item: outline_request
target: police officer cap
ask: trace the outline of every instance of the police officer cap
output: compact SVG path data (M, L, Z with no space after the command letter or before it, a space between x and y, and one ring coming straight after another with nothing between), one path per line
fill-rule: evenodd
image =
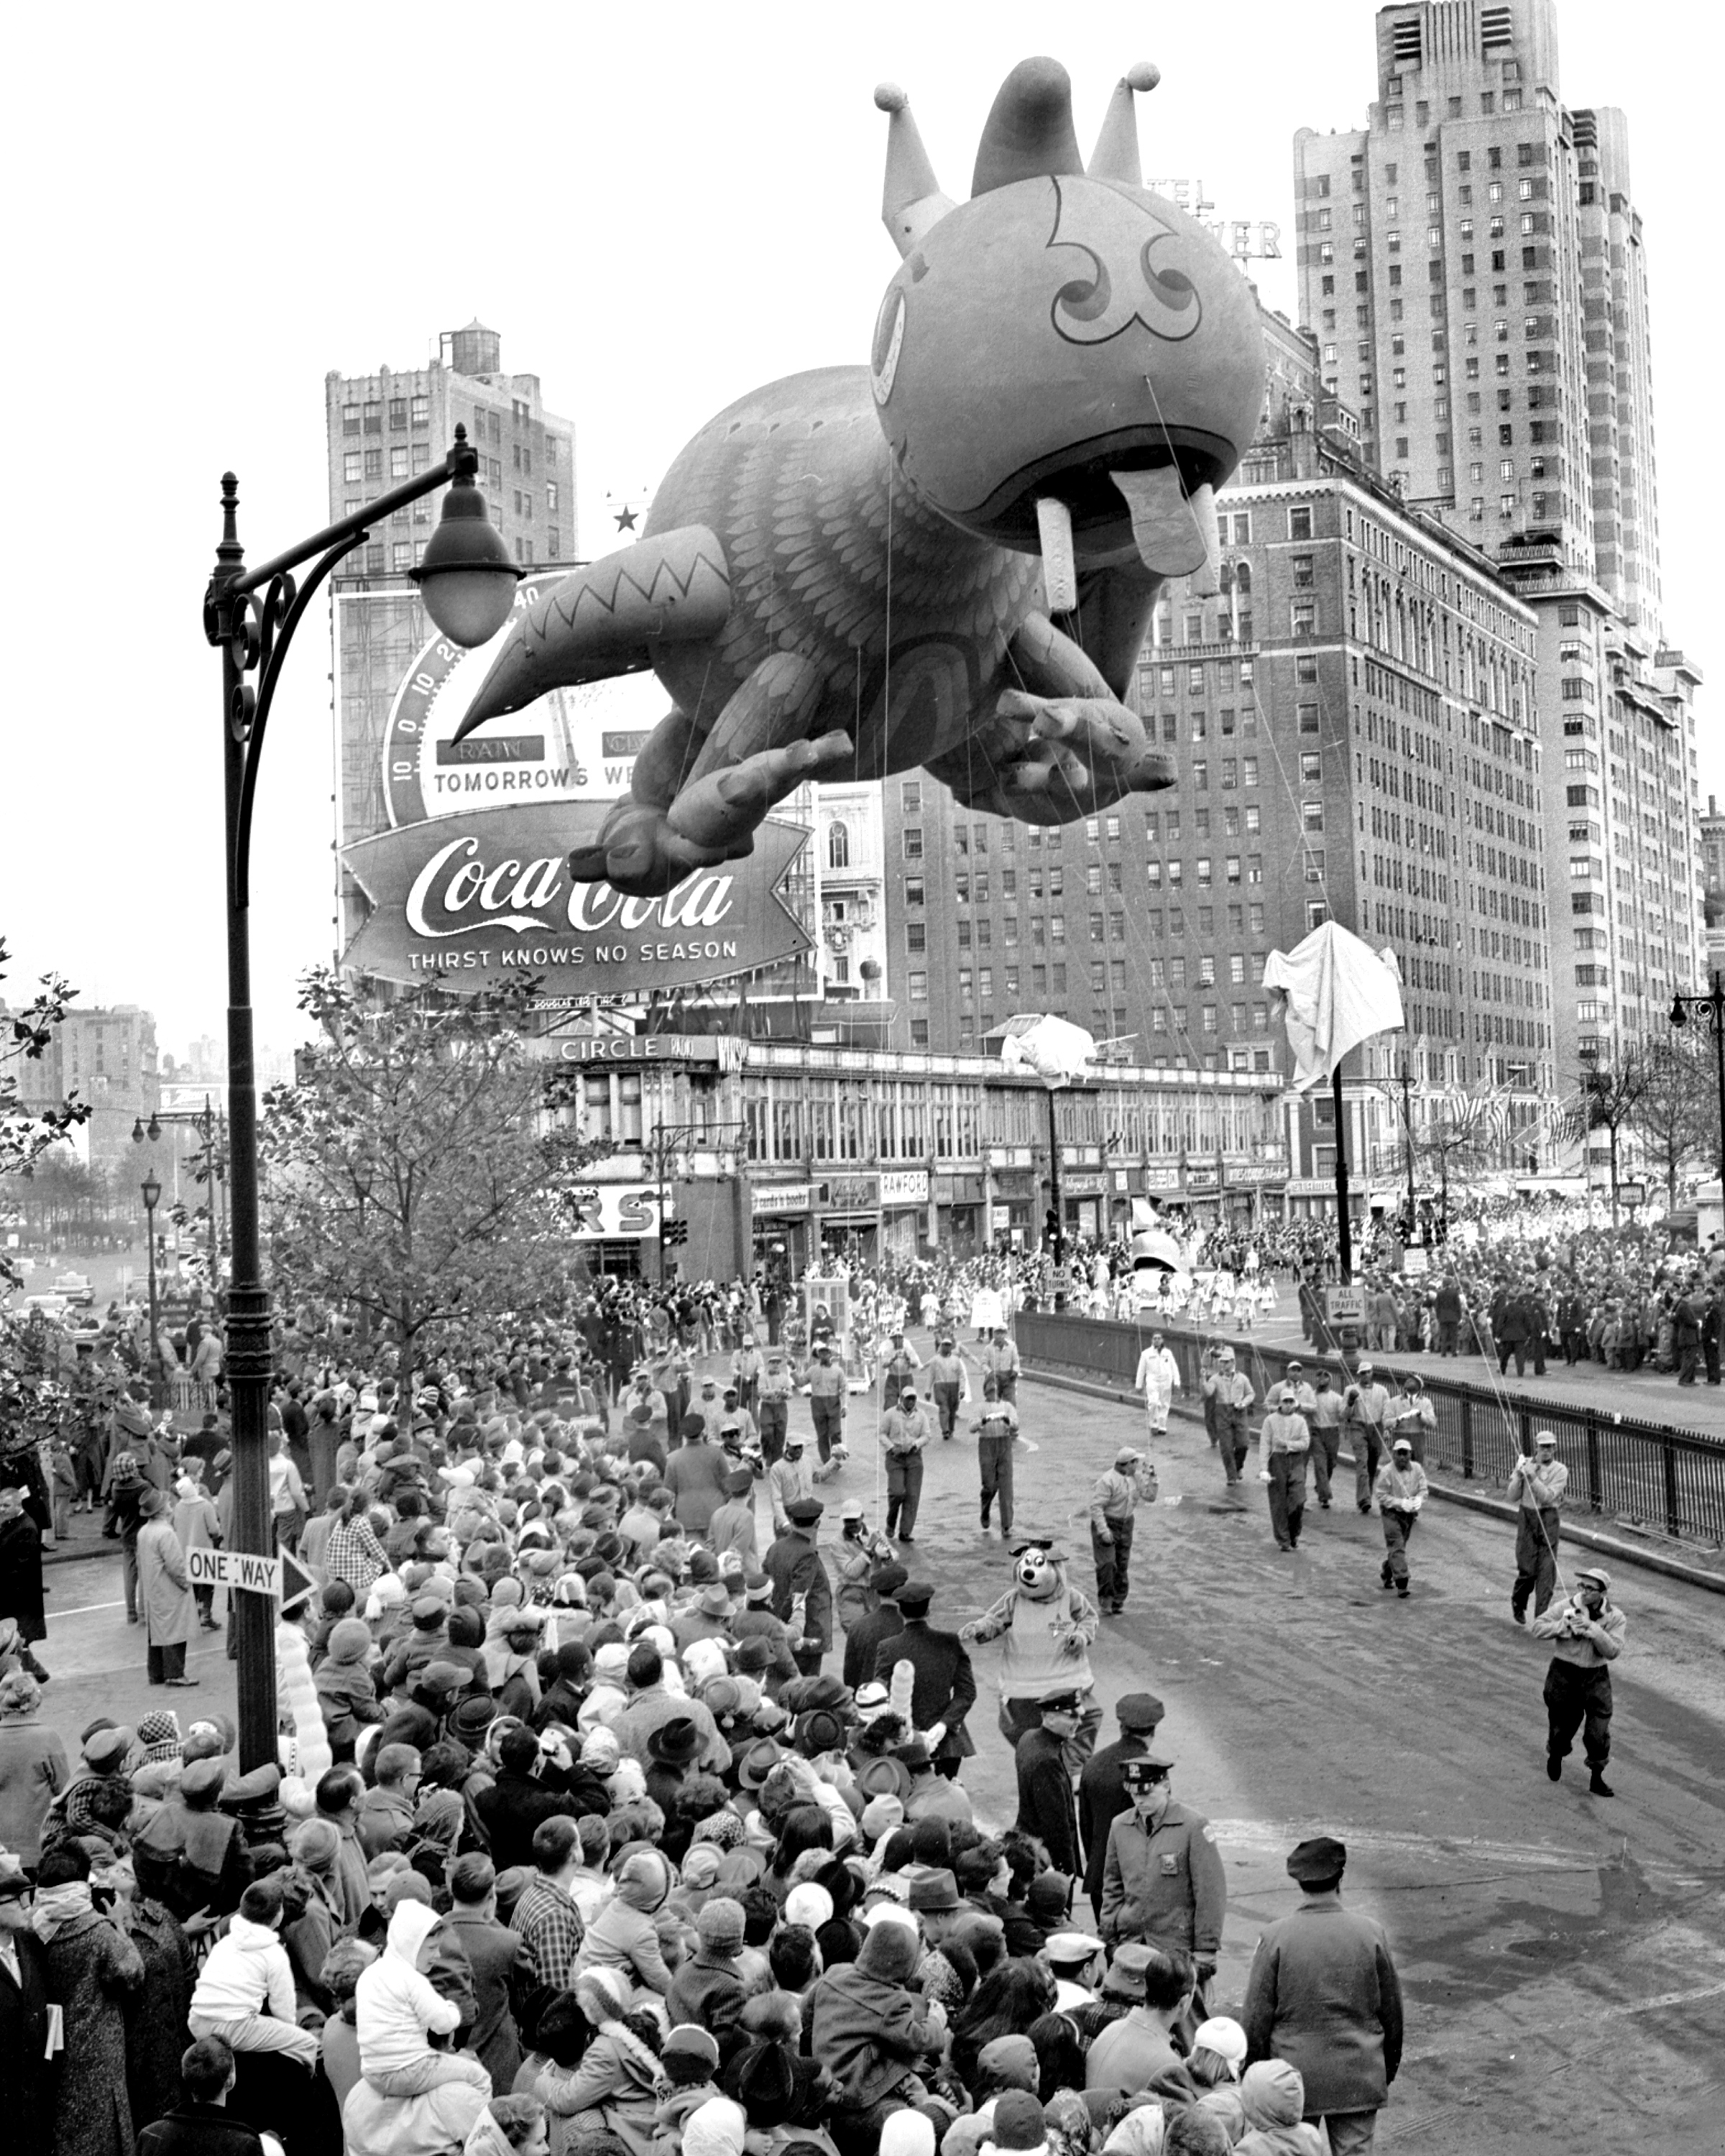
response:
M1073 1689L1047 1695L1038 1702L1039 1710L1044 1712L1053 1712L1065 1713L1075 1712L1079 1709L1081 1701L1081 1694L1078 1690Z
M1331 1836L1317 1836L1301 1841L1286 1859L1286 1870L1291 1877L1301 1884L1316 1883L1339 1877L1345 1868L1348 1856L1344 1843Z
M912 1608L926 1608L931 1602L935 1590L932 1584L926 1580L906 1580L891 1591L890 1597L901 1610Z
M1103 1942L1091 1934L1079 1931L1065 1931L1054 1933L1045 1941L1042 1951L1044 1958L1054 1968L1081 1966L1105 1950Z
M1147 1732L1154 1729L1163 1717L1166 1711L1163 1703L1152 1694L1139 1692L1125 1695L1117 1702L1116 1712L1121 1728L1129 1732Z
M787 1516L795 1525L812 1525L821 1518L824 1508L821 1501L811 1496L792 1500L786 1507Z
M1164 1743L1153 1741L1144 1753L1122 1762L1122 1777L1126 1787L1147 1786L1165 1775L1176 1763L1174 1755Z

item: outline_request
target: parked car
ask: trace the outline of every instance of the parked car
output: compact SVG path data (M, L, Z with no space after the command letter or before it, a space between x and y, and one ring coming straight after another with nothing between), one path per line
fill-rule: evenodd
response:
M54 1278L52 1283L53 1291L79 1307L90 1307L94 1302L94 1293L89 1277L69 1269Z

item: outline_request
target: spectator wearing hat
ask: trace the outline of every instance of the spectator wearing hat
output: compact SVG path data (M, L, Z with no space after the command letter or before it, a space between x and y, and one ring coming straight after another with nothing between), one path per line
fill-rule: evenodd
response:
M977 1699L977 1685L968 1650L957 1633L935 1629L928 1620L935 1589L930 1582L903 1579L889 1591L903 1623L901 1631L884 1636L877 1644L871 1676L890 1686L898 1663L910 1662L913 1673L911 1717L912 1728L923 1734L937 1773L947 1780L956 1778L963 1760L976 1750L966 1723Z
M0 2102L3 2101L8 2144L21 2156L50 2156L60 2057L49 2045L50 2009L54 1999L44 1949L32 1928L33 1887L30 1872L18 1851L0 1849Z
M818 1671L832 1640L832 1602L830 1582L815 1540L824 1507L819 1499L804 1497L793 1500L787 1508L787 1527L768 1548L762 1566L773 1585L773 1612L788 1625L799 1671L811 1674Z
M802 1382L808 1385L819 1459L824 1466L831 1460L834 1448L843 1448L843 1422L847 1411L847 1383L845 1372L838 1360L829 1337L815 1341L809 1362L800 1374Z
M1427 1498L1428 1486L1425 1470L1414 1460L1411 1439L1403 1436L1394 1440L1389 1460L1378 1470L1374 1487L1381 1517L1387 1554L1380 1568L1380 1584L1386 1591L1394 1585L1399 1599L1407 1599L1411 1588L1406 1550L1413 1528Z
M912 1544L923 1480L923 1454L932 1435L932 1424L913 1383L905 1384L899 1392L897 1406L889 1407L880 1417L880 1443L886 1457L886 1535L905 1545Z
M1354 2156L1373 2146L1376 2118L1400 2066L1403 2041L1403 2005L1399 1983L1384 1933L1373 1919L1343 1907L1340 1891L1348 1852L1341 1841L1323 1835L1299 1843L1287 1860L1287 1870L1302 1890L1300 1907L1266 1927L1254 1956L1240 2019L1247 2035L1247 2060L1285 2059L1303 2079L1305 2121L1324 2125L1335 2156Z
M141 1500L141 1522L137 1542L138 1597L145 1628L149 1683L184 1687L196 1686L199 1681L185 1674L185 1651L196 1628L197 1608L187 1577L184 1555L168 1516L167 1499L160 1491L151 1490Z
M1137 1692L1121 1697L1115 1709L1121 1734L1114 1743L1096 1751L1084 1766L1078 1785L1077 1803L1081 1844L1085 1854L1084 1887L1093 1912L1100 1915L1109 1830L1115 1819L1132 1808L1122 1772L1127 1761L1143 1757L1166 1712L1162 1702L1149 1693Z
M1268 1486L1269 1510L1277 1548L1284 1552L1297 1550L1306 1500L1307 1470L1312 1442L1309 1424L1299 1409L1296 1387L1285 1381L1260 1429L1260 1481Z
M1349 1436L1356 1459L1356 1506L1362 1514L1369 1514L1378 1470L1385 1452L1385 1425L1390 1406L1390 1394L1377 1378L1373 1364L1366 1359L1358 1364L1355 1380L1345 1389L1343 1397L1343 1427Z
M1390 1402L1385 1418L1385 1434L1392 1443L1399 1435L1409 1439L1414 1460L1423 1467L1427 1441L1436 1435L1435 1409L1425 1393L1424 1379L1416 1373L1409 1371L1403 1378L1400 1394Z
M909 1786L902 1799L906 1823L913 1824L923 1819L937 1819L968 1828L974 1823L970 1799L958 1782L936 1773L934 1759L926 1739L917 1732L897 1748L895 1757L908 1775Z
M665 1684L663 1656L651 1640L639 1640L629 1652L625 1669L629 1693L628 1705L613 1727L622 1753L636 1759L644 1769L652 1758L647 1743L654 1730L675 1718L685 1716L693 1720L702 1740L697 1762L705 1771L722 1776L731 1766L731 1752L709 1710L699 1699L681 1697ZM579 1808L606 1810L605 1803Z
M1517 1571L1512 1597L1512 1613L1517 1625L1525 1624L1527 1604L1532 1599L1536 1617L1543 1614L1552 1599L1556 1583L1556 1551L1561 1537L1561 1509L1569 1482L1568 1470L1558 1457L1556 1434L1547 1429L1536 1434L1532 1455L1520 1457L1510 1474L1507 1494L1517 1507Z
M1014 1753L1018 1795L1017 1830L1041 1843L1053 1868L1071 1876L1081 1871L1076 1818L1070 1775L1065 1748L1077 1732L1083 1700L1080 1691L1071 1690L1047 1695L1038 1703L1040 1720L1018 1738Z
M1004 1538L1010 1536L1014 1510L1013 1448L1019 1430L1016 1406L1000 1397L998 1379L991 1377L983 1379L983 1400L975 1418L979 1483L979 1525L985 1533L989 1527L991 1507L998 1499L1000 1529Z
M615 1892L589 1925L575 1962L575 1976L593 1970L610 1971L622 1978L629 1987L664 1996L670 1991L673 1976L665 1960L655 1919L669 1899L674 1876L668 1860L655 1848L639 1848L625 1860L616 1875ZM669 1732L676 1749L686 1757L699 1740L691 1723L685 1732Z
M701 1745L701 1733L691 1717L681 1715L663 1722L648 1738L649 1760L646 1772L646 1794L670 1819L675 1815L685 1783L696 1768Z
M1226 1878L1212 1827L1203 1816L1173 1800L1173 1753L1158 1739L1121 1768L1131 1808L1117 1815L1110 1826L1098 1917L1102 1936L1111 1943L1131 1938L1192 1957L1199 2000L1204 2004L1216 1967L1226 1908Z
M680 1656L699 1640L716 1640L729 1645L733 1638L732 1626L733 1608L731 1594L724 1585L716 1583L703 1587L692 1604L675 1614L671 1628Z
M1626 1633L1626 1616L1609 1599L1609 1575L1601 1567L1589 1566L1577 1570L1574 1592L1533 1620L1532 1635L1554 1642L1543 1693L1548 1714L1547 1774L1554 1783L1561 1778L1562 1761L1571 1751L1578 1728L1582 1732L1592 1794L1609 1798L1615 1794L1604 1778L1609 1755L1613 1702L1609 1666L1620 1654Z
M71 1774L63 1741L57 1731L44 1726L38 1718L42 1694L36 1679L21 1666L0 1677L0 1845L33 1873L39 1860L42 1830L55 1798L68 1786Z
M787 1625L773 1613L774 1583L765 1572L755 1568L744 1573L744 1606L732 1615L732 1627L737 1649L738 1674L752 1676L772 1700L777 1700L783 1686L798 1675L791 1634Z
M1104 1984L1107 1993L1128 2001L1128 2010L1096 2036L1086 2056L1086 2087L1093 2090L1114 2090L1130 2097L1152 2094L1177 2104L1194 2102L1199 2092L1186 2069L1175 2034L1189 2026L1194 1989L1194 1964L1181 1949L1131 1941L1118 1947Z
M744 1973L738 1958L744 1947L745 1913L741 1903L728 1895L720 1895L706 1901L696 1918L697 1951L682 1964L670 1984L665 2008L672 2022L694 2025L707 2031L717 2046L716 2070L740 2048L742 2041L738 2025L746 1995Z
M1156 1502L1158 1487L1155 1468L1136 1447L1126 1445L1117 1449L1112 1465L1091 1486L1089 1509L1090 1530L1098 1589L1098 1602L1102 1615L1120 1614L1125 1608L1129 1589L1129 1567L1137 1503Z
M737 1556L746 1571L756 1568L758 1559L752 1471L746 1466L732 1468L727 1477L727 1498L715 1511L709 1523L708 1538L714 1553L721 1558L730 1553Z

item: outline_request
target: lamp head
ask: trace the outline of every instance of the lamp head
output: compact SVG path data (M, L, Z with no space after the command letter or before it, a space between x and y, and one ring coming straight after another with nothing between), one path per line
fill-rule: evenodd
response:
M510 558L501 534L491 525L484 496L475 483L478 455L467 444L465 426L458 425L449 460L454 470L437 527L419 563L410 571L434 624L450 641L469 649L485 644L506 624L514 603L515 588L526 572Z
M141 1117L135 1120L134 1128L131 1136L134 1143L141 1143L144 1140L146 1132Z
M146 1177L141 1186L143 1200L147 1211L153 1212L159 1202L162 1193L162 1186L159 1180L153 1174Z
M151 1142L158 1142L162 1134L162 1126L157 1116L154 1112L147 1127L147 1135Z
M1681 1028L1687 1023L1688 1014L1681 993L1674 995L1669 1021L1672 1026Z

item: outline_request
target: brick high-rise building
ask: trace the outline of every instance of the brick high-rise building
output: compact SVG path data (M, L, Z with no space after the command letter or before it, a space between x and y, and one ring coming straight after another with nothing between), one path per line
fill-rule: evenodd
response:
M1641 223L1632 201L1625 117L1612 108L1569 110L1560 98L1555 0L1406 0L1377 14L1378 94L1363 130L1295 136L1294 154L1301 315L1316 338L1325 388L1360 403L1362 454L1404 497L1483 552L1537 616L1535 709L1546 768L1555 1081L1567 1091L1580 1062L1662 1030L1671 990L1694 979L1702 963L1693 701L1699 671L1663 641L1647 276Z
M325 377L330 511L332 521L353 511L390 485L428 469L446 453L459 423L481 458L479 477L490 513L518 562L531 565L577 559L574 426L544 409L538 376L503 371L500 336L475 321L464 329L442 333L438 358L420 369L350 377L332 372ZM344 580L403 573L417 562L438 517L441 496L434 495L401 511L343 569Z

